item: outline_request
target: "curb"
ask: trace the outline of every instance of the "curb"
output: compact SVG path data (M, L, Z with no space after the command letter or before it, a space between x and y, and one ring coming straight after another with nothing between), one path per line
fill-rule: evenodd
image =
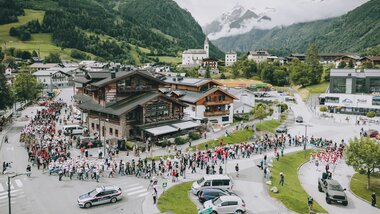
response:
M370 201L367 200L359 196L352 191L350 187L351 187L351 183L352 179L353 176L351 176L348 187L349 192L355 196L357 198L363 201L364 202L368 203L368 204L372 206L370 207L373 207ZM380 209L380 206L376 205L378 206L374 206L374 208L376 208Z

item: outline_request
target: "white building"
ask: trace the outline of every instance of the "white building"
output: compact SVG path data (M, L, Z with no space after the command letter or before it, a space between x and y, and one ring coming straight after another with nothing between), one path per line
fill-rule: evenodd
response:
M45 70L50 69L56 67L60 67L59 64L55 63L34 63L28 67L38 70L37 71L41 70Z
M328 107L328 111L332 113L353 114L365 115L369 111L375 111L377 116L380 116L380 94L375 95L365 94L351 94L329 93L325 94L321 94L319 98L321 103Z
M266 51L253 51L249 52L249 53L247 57L248 60L252 60L256 62L257 63L259 63L267 60L271 55Z
M40 70L32 74L37 78L37 81L43 85L46 88L64 87L69 86L69 82L71 75L59 69L50 69L46 70Z
M243 114L251 112L255 104L255 93L245 88L236 87L234 88L230 87L226 87L225 89L229 94L233 94L237 99L234 100L234 108L233 110L234 114Z
M228 67L233 65L237 60L237 54L234 52L229 52L225 54L225 66Z
M209 42L207 36L204 43L204 48L202 49L191 49L185 50L182 54L182 65L202 65L203 59L209 58Z

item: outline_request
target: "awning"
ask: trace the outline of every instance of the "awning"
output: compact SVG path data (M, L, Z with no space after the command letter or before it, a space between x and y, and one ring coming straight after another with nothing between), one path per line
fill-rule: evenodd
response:
M162 126L154 128L145 129L145 131L150 133L154 135L155 136L156 136L169 133L178 131L178 128L175 128L171 126L167 125L163 126Z
M175 127L182 130L196 127L200 126L200 124L190 121L186 121L188 122L185 122L173 124L171 126Z

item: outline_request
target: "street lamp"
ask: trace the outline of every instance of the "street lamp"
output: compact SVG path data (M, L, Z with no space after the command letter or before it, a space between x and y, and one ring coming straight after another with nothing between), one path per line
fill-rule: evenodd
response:
M304 146L303 144L304 148L304 159L306 159L306 153L307 139L307 127L311 127L311 125L307 124L300 124L300 125L305 127L305 135Z
M12 176L8 176L8 202L9 210L9 214L11 214L11 185L10 183L11 179L21 175L30 175L31 173L29 172L27 173L18 173Z

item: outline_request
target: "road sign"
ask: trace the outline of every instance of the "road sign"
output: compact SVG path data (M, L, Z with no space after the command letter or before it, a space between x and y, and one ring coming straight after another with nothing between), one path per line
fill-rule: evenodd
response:
M167 186L167 182L163 182L162 184L162 188L166 188Z

